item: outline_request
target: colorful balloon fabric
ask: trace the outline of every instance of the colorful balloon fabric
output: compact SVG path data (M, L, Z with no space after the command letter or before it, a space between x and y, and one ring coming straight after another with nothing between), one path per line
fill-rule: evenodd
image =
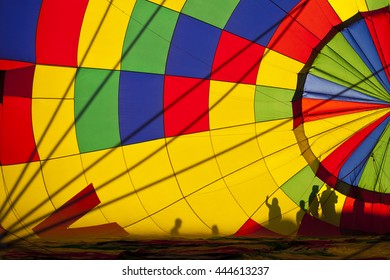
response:
M355 233L390 234L390 13L388 0L137 0L0 0L0 130L0 225L0 242L28 237L50 239L120 238L126 236L138 238L181 236L207 237L212 235L257 237L264 236L317 236Z

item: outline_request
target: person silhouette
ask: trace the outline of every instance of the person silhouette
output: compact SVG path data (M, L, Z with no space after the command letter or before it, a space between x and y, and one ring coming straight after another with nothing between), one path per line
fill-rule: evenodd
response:
M309 207L308 212L314 217L319 218L319 200L317 196L319 191L319 186L317 185L313 185L311 194L309 196Z
M279 227L281 220L281 211L280 207L278 203L278 200L275 196L272 200L272 201L271 205L268 201L269 199L269 196L267 195L265 203L269 210L269 214L268 225L272 228L274 229Z
M302 220L307 210L305 208L305 201L301 199L299 204L300 208L296 215L296 220L297 226L300 226Z
M174 226L171 230L171 234L172 236L176 236L179 235L179 230L182 224L182 220L179 218L178 217L175 221L175 225Z
M322 211L322 218L326 221L330 222L335 220L334 219L336 218L336 214L335 205L338 201L338 197L330 186L326 185L326 190L324 190L321 194L320 199L320 203Z

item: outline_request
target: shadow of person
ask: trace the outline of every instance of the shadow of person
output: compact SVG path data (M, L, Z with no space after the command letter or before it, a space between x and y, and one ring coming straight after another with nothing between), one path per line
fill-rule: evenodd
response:
M215 237L219 236L219 229L217 225L213 225L211 229L212 231L212 236Z
M281 209L279 205L278 199L275 196L272 200L272 202L271 204L268 202L269 198L267 195L265 203L269 210L268 220L268 224L271 229L277 229L280 227L282 215L281 217Z
M179 234L179 230L182 224L182 220L179 218L178 217L175 221L174 227L172 228L170 232L172 236L178 236Z
M328 222L330 222L335 221L336 217L336 211L335 206L338 200L338 198L335 192L331 187L327 185L325 190L321 193L320 199L320 203L322 211L322 219Z
M304 200L300 200L299 206L300 208L298 212L296 214L296 222L297 226L300 226L302 220L307 210L305 208L305 202Z
M318 197L319 187L318 185L313 185L311 194L309 196L309 207L308 212L314 217L319 218L319 201Z

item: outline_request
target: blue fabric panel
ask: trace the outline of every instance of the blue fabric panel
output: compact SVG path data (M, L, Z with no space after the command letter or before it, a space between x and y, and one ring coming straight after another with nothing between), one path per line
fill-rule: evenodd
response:
M225 30L259 44L265 46L267 46L275 31L291 9L300 2L297 0L279 0L275 1L265 0L242 0L237 6L229 20L225 28Z
M167 67L166 74L171 75L199 78L209 78L210 76L214 57L221 33L221 30L208 24L182 14L179 18L172 40L167 62Z
M385 101L375 98L354 90L347 88L343 86L321 78L314 75L308 74L305 83L303 97L305 98L309 98L327 100L338 100L347 101L362 102L376 104L388 104Z
M131 144L160 138L164 138L163 111L163 89L164 79L162 75L130 72L121 72L119 92L119 119L121 139L122 145Z
M390 83L383 68L383 65L379 56L376 48L368 28L364 20L360 20L342 31L343 35L372 72L385 89L390 93Z
M30 62L35 63L35 58L36 32L40 8L42 1L36 0L0 0L0 59L4 59Z
M389 123L390 117L389 117L383 122L364 140L347 160L344 164L340 170L338 178L351 185L357 186L362 175L364 170L364 167L377 143L379 142L379 139Z

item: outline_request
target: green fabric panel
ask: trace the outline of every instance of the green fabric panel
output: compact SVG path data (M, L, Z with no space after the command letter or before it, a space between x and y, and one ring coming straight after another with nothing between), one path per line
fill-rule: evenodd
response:
M263 86L257 86L255 96L255 116L256 122L259 122L273 120L287 118L292 118L292 106L291 101L294 94L293 90L279 88L275 88Z
M78 71L75 84L75 108L76 130L80 152L88 152L118 146L120 143L119 120L118 115L118 93L119 71L115 71L94 69L87 69L83 68Z
M352 89L359 91L368 95L383 99L389 95L359 56L349 44L342 34L338 33L321 51L315 60L310 71L312 74Z
M383 193L390 193L390 189L387 188L390 186L390 178L387 171L390 170L390 146L389 142L390 136L390 128L388 125L377 144L372 153L373 157L370 157L367 162L362 175L359 182L359 186L365 189Z
M170 44L179 14L171 10L153 3L144 1L137 1L132 14L126 34L122 53L123 57L121 67L122 70L127 70L131 71L164 74ZM159 9L157 13L155 11Z
M367 6L369 9L370 10L375 10L381 8L382 8L389 5L390 3L390 1L388 0L366 0Z
M239 0L219 0L207 1L191 0L187 0L185 5L183 8L182 13L188 15L222 29L224 28L233 11L238 4Z
M316 177L309 165L308 165L299 172L284 184L280 187L286 194L288 196L299 206L299 202L302 200L305 201L306 209L308 208L308 201L313 185L318 185L320 189L324 184L320 179Z

